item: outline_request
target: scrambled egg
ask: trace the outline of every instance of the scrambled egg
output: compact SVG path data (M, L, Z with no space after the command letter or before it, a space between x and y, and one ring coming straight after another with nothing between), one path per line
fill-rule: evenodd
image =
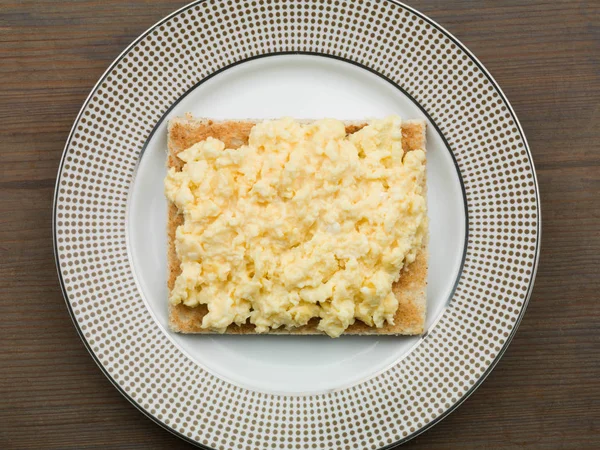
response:
M301 124L289 118L259 123L251 131L248 144L237 149L226 149L222 141L210 138L194 145L177 155L185 164L181 172L170 169L165 181L166 195L184 216L184 222L176 231L176 249L181 262L181 272L170 294L170 303L192 306L207 304L208 311L201 326L222 332L231 324L243 324L249 319L259 333L280 327L304 326L311 318L319 318L318 329L335 338L358 319L376 328L392 322L399 304L392 291L392 283L398 280L403 265L413 262L426 233L427 219L422 183L425 172L425 153L421 150L403 153L400 117L392 116L376 121L347 137L343 122L330 119Z

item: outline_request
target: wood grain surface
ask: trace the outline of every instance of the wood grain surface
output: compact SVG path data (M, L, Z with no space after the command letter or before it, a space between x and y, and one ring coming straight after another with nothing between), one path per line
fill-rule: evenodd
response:
M600 1L517 1L413 0L409 4L429 15L465 43L489 69L513 104L531 145L541 189L543 222L542 253L535 289L527 313L511 346L485 383L456 411L437 426L405 445L412 449L496 448L591 449L600 447ZM59 287L52 253L51 214L53 191L58 165L68 132L87 94L113 59L136 37L160 18L183 5L180 1L129 0L35 1L0 0L0 449L192 448L142 415L117 392L88 355L70 320Z

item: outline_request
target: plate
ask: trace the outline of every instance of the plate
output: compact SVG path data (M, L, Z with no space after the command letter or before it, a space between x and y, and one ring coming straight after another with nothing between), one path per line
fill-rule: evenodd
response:
M186 6L152 26L118 57L93 89L76 120L65 148L57 180L54 213L54 238L57 267L67 305L81 337L98 365L126 398L157 423L186 440L210 449L351 448L383 448L408 440L442 419L474 391L496 364L512 338L523 315L535 278L540 242L540 209L535 171L524 134L506 98L482 65L449 33L419 12L397 2L281 1L201 1ZM172 333L167 328L166 249L166 201L163 193L168 119L188 113L218 119L275 117L361 119L396 114L404 118L424 118L428 124L428 195L431 239L426 334L416 337L195 336Z

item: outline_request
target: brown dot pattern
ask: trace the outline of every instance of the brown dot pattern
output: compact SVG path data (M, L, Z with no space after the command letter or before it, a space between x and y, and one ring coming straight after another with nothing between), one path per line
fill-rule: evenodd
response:
M193 4L157 25L130 47L95 89L76 122L65 152L56 194L55 233L59 270L73 315L92 352L121 390L159 421L190 440L217 449L258 449L355 448L374 449L407 439L446 413L478 383L502 350L516 326L527 301L537 259L539 216L535 176L527 146L500 92L462 47L414 12L390 1L286 0L210 1ZM308 396L284 396L255 392L224 382L193 363L162 333L143 302L130 265L126 241L126 218L128 194L143 144L168 107L196 83L220 69L254 56L290 51L317 52L357 62L393 80L417 100L434 119L450 144L464 181L469 214L469 238L464 270L452 301L439 322L416 349L395 366L369 380L340 391Z

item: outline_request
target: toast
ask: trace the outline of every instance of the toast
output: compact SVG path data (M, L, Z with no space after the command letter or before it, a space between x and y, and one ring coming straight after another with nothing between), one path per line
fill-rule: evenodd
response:
M399 303L393 325L387 323L381 328L371 327L358 320L344 331L344 335L416 335L423 334L426 314L426 293L428 262L428 237L426 236L414 262L404 267L399 279L393 286L393 291ZM217 121L187 117L170 119L168 126L168 149L167 166L180 171L185 163L177 158L178 153L207 138L212 137L223 141L226 148L237 148L248 143L249 134L256 121L246 120ZM186 333L216 334L213 330L201 328L202 319L208 312L207 305L189 307L183 304L173 305L169 303L169 326L172 331ZM179 214L176 206L169 202L167 227L168 241L168 289L172 290L176 279L180 273L180 262L175 249L176 228L183 223L183 216ZM402 122L402 146L405 152L426 148L426 123L420 120ZM294 335L321 335L325 333L317 329L318 319L312 319L307 325L291 329L280 328L271 330L265 334ZM226 329L226 334L256 334L253 324L247 323L241 326L231 325ZM363 122L346 122L346 134L352 134L367 124ZM423 193L427 193L425 184Z

